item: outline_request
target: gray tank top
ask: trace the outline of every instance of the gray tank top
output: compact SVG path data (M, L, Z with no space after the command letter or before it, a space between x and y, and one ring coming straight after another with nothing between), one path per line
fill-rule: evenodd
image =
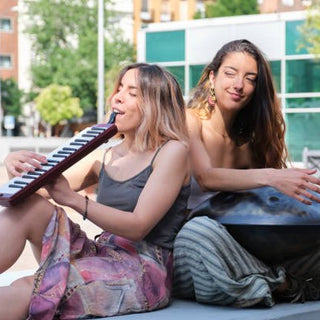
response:
M188 210L192 210L201 203L210 198L218 192L214 191L208 191L206 192L202 191L198 183L194 177L191 177L191 187L190 196L188 200Z
M128 180L122 181L118 181L113 179L108 175L103 166L100 171L97 198L97 202L121 210L133 212L139 197L153 169L153 162L161 148L161 146L156 152L150 164L138 174ZM186 217L187 200L190 192L190 184L182 187L173 205L162 219L145 238L144 240L165 248L172 249L174 240L176 235L180 229Z

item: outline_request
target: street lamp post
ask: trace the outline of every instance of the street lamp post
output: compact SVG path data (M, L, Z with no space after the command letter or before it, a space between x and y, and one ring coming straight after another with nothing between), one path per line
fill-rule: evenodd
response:
M104 61L104 0L99 0L98 5L98 95L97 93L98 99L98 104L97 117L98 123L99 123L103 122L104 118L104 108L105 104L104 97Z
M0 62L0 136L4 135L3 134L2 128L3 118L2 101L2 92L1 79L2 81L1 72L1 60ZM1 58L1 32L2 32L0 28L0 60Z

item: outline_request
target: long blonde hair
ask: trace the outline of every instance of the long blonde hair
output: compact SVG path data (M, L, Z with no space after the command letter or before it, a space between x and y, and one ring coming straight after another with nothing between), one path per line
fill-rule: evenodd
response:
M187 143L187 134L185 114L185 104L180 87L175 77L159 66L145 63L135 63L129 65L122 69L116 82L114 90L108 100L110 101L117 91L123 77L128 70L137 69L138 73L137 77L138 89L138 105L142 115L142 121L137 131L135 138L136 147L141 151L146 150L155 149L168 140L178 140Z

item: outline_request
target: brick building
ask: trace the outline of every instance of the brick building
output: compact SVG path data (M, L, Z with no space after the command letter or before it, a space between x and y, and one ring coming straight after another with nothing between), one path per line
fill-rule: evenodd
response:
M15 9L17 8L18 0L0 0L0 73L1 79L13 78L18 82L18 70L19 66L18 55L18 13Z

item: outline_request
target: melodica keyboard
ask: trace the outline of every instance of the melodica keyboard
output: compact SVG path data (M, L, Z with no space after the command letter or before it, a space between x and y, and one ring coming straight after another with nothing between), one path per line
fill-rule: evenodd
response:
M105 143L113 136L117 133L117 128L114 123L116 114L113 112L107 124L97 124L91 127L86 128L76 135L64 145L60 146L48 155L46 164L42 164L42 168L25 173L20 177L15 177L7 183L0 187L0 205L8 207L19 203L28 196L32 194L51 180L53 179L102 144Z

